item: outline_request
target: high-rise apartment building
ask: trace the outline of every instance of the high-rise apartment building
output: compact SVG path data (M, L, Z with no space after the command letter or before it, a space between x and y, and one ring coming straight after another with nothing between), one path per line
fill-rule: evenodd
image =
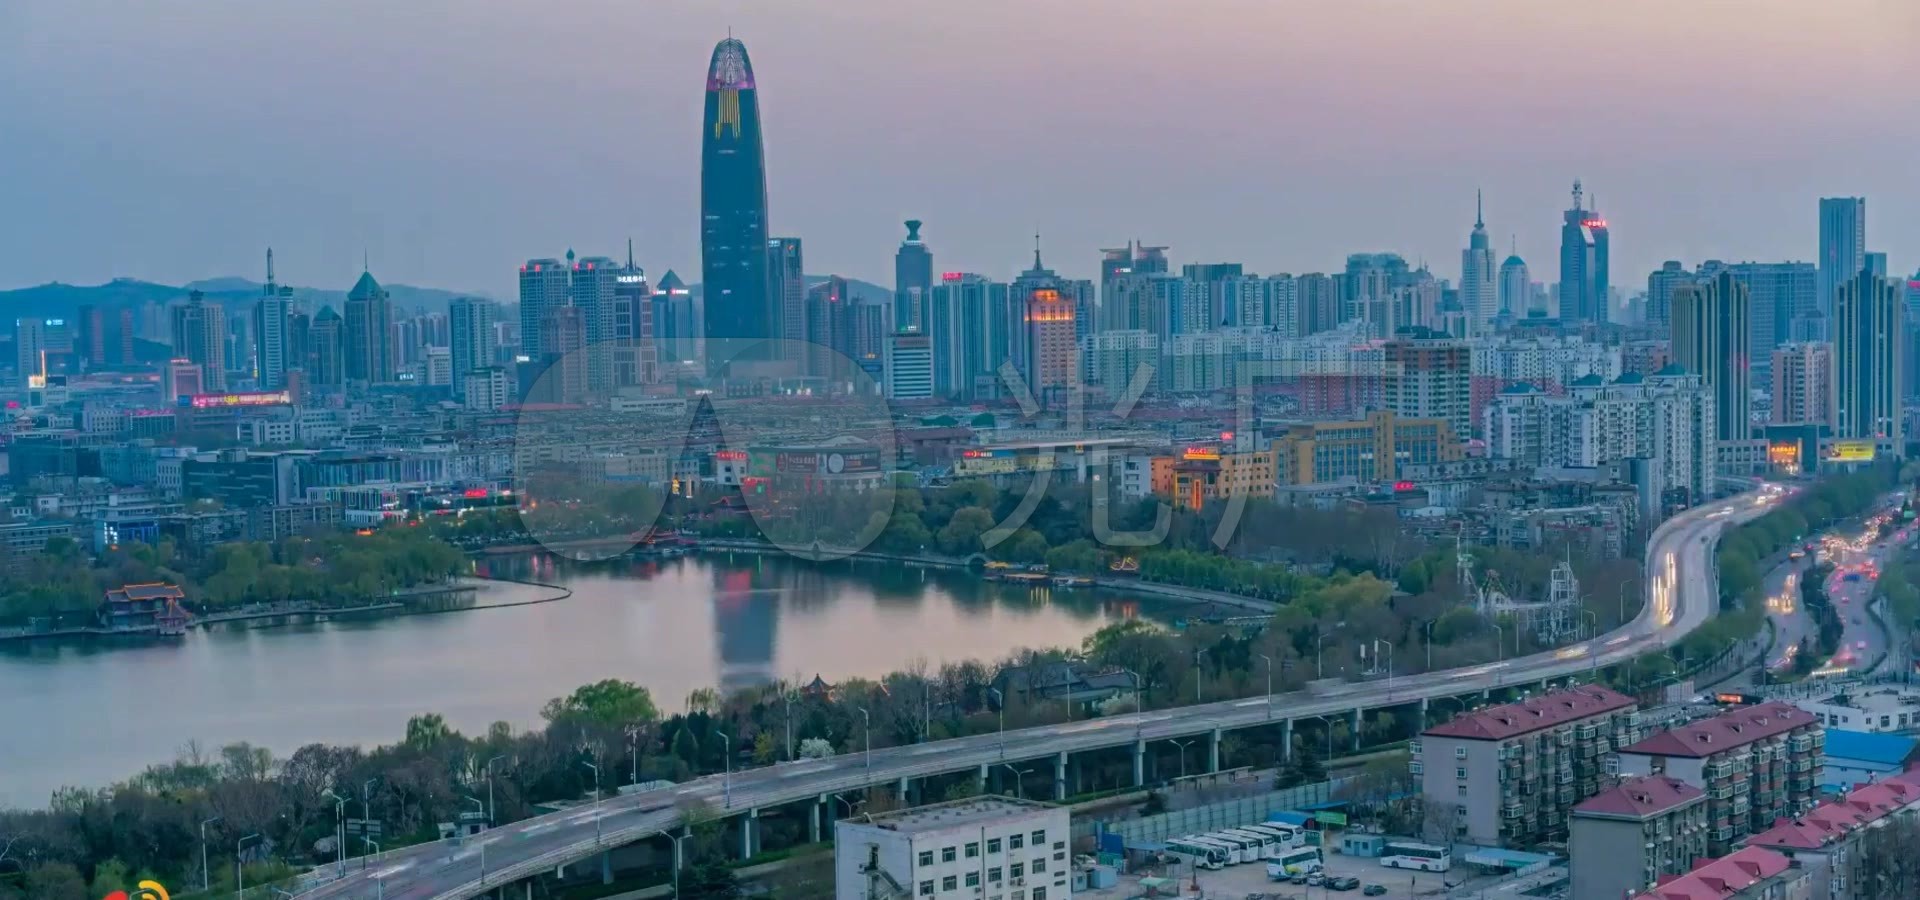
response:
M1358 321L1366 323L1368 334L1383 339L1391 337L1398 328L1415 323L1394 321L1393 291L1412 282L1413 272L1401 255L1390 253L1349 254L1341 281L1340 318L1341 322Z
M1301 337L1331 330L1340 324L1339 312L1339 292L1333 278L1323 273L1307 273L1294 277L1297 310L1301 320Z
M1700 374L1712 390L1717 419L1716 434L1717 441L1746 441L1751 435L1749 292L1747 286L1725 270L1703 281L1678 284L1673 291L1672 349L1675 362L1689 372Z
M345 344L344 321L331 305L323 307L314 317L307 333L305 370L306 384L323 393L335 392L345 385Z
M808 356L807 374L842 382L852 377L848 366L853 354L854 319L851 310L852 298L844 277L832 276L825 281L808 289L806 307L806 336Z
M1619 772L1627 776L1665 775L1703 790L1708 796L1709 852L1715 856L1729 852L1740 839L1766 829L1778 818L1796 816L1811 808L1818 791L1818 774L1825 733L1812 714L1784 702L1771 702L1733 710L1631 742L1619 749Z
M1833 314L1835 295L1840 285L1855 278L1865 266L1866 252L1866 201L1864 197L1826 197L1819 200L1819 247L1817 301L1821 313L1831 321Z
M581 307L560 304L547 310L541 326L543 353L536 363L534 371L540 373L530 387L530 395L539 402L573 404L582 403L588 392L588 355L586 351L586 322Z
M1511 460L1524 467L1567 467L1593 469L1626 463L1635 473L1645 496L1642 514L1656 514L1667 491L1682 489L1690 499L1713 495L1717 449L1713 397L1699 377L1673 365L1649 377L1631 372L1609 382L1593 374L1573 381L1562 396L1550 395L1525 382L1507 387L1489 403L1483 418L1488 457Z
M585 371L585 386L588 393L605 396L614 386L615 329L618 280L623 267L609 257L596 256L577 259L570 272L569 303L580 310L584 333Z
M93 305L83 305L78 309L77 322L78 333L74 350L89 369L102 367L108 363L107 352L107 318L103 310Z
M1411 749L1411 766L1431 816L1441 815L1453 823L1453 838L1489 846L1509 846L1565 839L1573 805L1600 792L1612 750L1633 743L1640 735L1636 701L1604 687L1589 685L1557 691L1512 703L1471 712L1424 731Z
M1040 333L1029 327L1029 307L1034 297L1041 292L1050 291L1060 300L1066 303L1074 329L1073 340L1077 349L1077 340L1086 334L1086 327L1080 323L1080 313L1095 310L1095 288L1091 281L1062 278L1043 264L1036 234L1036 241L1033 266L1015 278L1009 287L1009 302L1004 311L1004 332L1006 339L1003 356L998 347L993 348L994 367L998 368L999 360L1010 360L1018 372L1027 373L1031 368L1031 358L1036 349L1032 339ZM1049 315L1057 314L1059 310L1049 306ZM998 318L997 311L990 311L989 319ZM1052 335L1055 331L1049 328L1045 333Z
M1489 323L1501 309L1498 276L1494 254L1484 222L1483 208L1477 191L1476 198L1476 221L1470 235L1468 247L1462 252L1462 275L1459 291L1459 303L1467 318L1468 334L1477 335L1486 332Z
M36 317L16 318L14 334L17 382L22 396L27 394L34 379L42 377L46 374L46 324L44 319Z
M660 379L658 351L655 335L653 292L647 281L644 270L635 263L630 240L626 264L615 274L613 338L613 378L615 388L658 383Z
M1088 336L1084 342L1084 373L1089 384L1099 385L1109 397L1118 397L1127 392L1135 377L1144 378L1144 390L1149 391L1156 389L1161 366L1159 337L1151 332L1142 330L1104 331Z
M227 319L224 310L217 304L208 304L200 291L192 291L186 304L171 307L171 342L175 357L188 359L202 367L201 386L205 392L221 392L226 390Z
M1771 354L1775 347L1792 340L1793 323L1805 320L1816 312L1817 272L1812 264L1803 262L1761 263L1746 262L1723 267L1738 282L1747 286L1749 293L1749 344L1752 361L1751 384L1756 389L1769 389L1772 382ZM1710 277L1720 271L1722 266L1713 260L1702 264L1701 276Z
M458 391L465 389L467 375L476 370L492 366L494 361L492 344L496 307L490 300L460 296L450 302L450 364L453 384Z
M346 297L344 318L345 376L348 381L375 384L391 381L394 373L391 348L391 307L388 294L368 272L364 272Z
M262 297L256 301L253 312L253 322L255 373L258 385L262 390L281 390L287 386L287 372L299 365L290 336L292 313L291 288L281 289L269 282Z
M1900 373L1903 365L1901 289L1896 282L1862 271L1836 287L1832 323L1834 372L1833 433L1836 438L1871 440L1889 445L1896 455L1904 452Z
M1670 329L1672 324L1672 300L1675 287L1695 280L1695 276L1678 260L1668 260L1658 269L1649 274L1647 281L1645 315L1647 324L1658 329Z
M1056 287L1035 288L1022 297L1024 309L1022 346L1026 349L1021 373L1033 397L1044 402L1078 386L1079 343L1076 336L1077 298L1065 295Z
M933 256L919 235L922 222L916 219L904 221L908 232L895 256L895 293L891 319L900 330L924 331L925 306L929 299L934 282Z
M707 78L702 134L703 153L701 174L703 331L710 367L729 360L756 342L777 336L778 326L766 270L768 241L768 206L761 121L755 77L744 44L731 36L715 45Z
M1794 342L1780 345L1772 352L1771 423L1776 424L1817 424L1831 426L1833 422L1833 358L1831 345L1823 342Z
M1385 344L1385 368L1383 383L1386 407L1403 418L1436 418L1446 420L1457 435L1470 435L1476 426L1471 420L1471 346L1469 342L1423 328L1403 329Z
M1610 319L1609 247L1610 235L1607 223L1596 210L1587 208L1583 199L1582 184L1576 179L1572 190L1573 206L1564 213L1560 252L1559 317L1568 322L1607 323Z
M951 272L942 274L940 283L934 286L928 315L929 335L933 341L935 393L941 397L975 397L977 380L986 379L989 384L997 383L994 371L1005 358L1006 335L1003 312L1008 306L1009 286L977 274Z

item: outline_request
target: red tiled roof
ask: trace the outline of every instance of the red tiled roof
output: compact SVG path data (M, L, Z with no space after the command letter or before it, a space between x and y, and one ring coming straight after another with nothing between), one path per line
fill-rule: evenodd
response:
M1585 685L1463 715L1443 724L1426 730L1422 735L1481 740L1500 740L1554 727L1601 714L1632 708L1636 705L1633 699L1604 687Z
M1822 804L1796 819L1778 819L1770 829L1745 839L1749 846L1772 847L1795 849L1818 849L1844 837L1849 833L1907 806L1920 802L1920 770L1909 770L1882 782L1859 787L1840 800Z
M1653 775L1628 780L1613 788L1591 797L1574 807L1574 814L1642 818L1648 818L1704 798L1704 791L1685 782L1662 775Z
M106 601L111 602L129 602L159 599L184 599L184 593L179 587L169 584L154 583L127 585L106 592Z
M1764 880L1778 875L1790 868L1787 857L1769 850L1750 847L1716 859L1701 862L1688 874L1670 877L1646 894L1660 900L1718 900L1732 896Z
M1620 752L1677 757L1705 757L1741 747L1754 742L1784 734L1796 728L1818 724L1811 714L1787 703L1776 701L1728 711L1712 718L1695 722L1650 736L1635 744L1625 748Z

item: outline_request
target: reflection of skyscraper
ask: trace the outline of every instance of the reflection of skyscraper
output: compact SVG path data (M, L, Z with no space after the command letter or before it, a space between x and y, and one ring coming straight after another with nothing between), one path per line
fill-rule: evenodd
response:
M777 588L756 585L751 570L716 571L718 577L713 596L713 620L720 665L720 689L725 692L766 684L775 679L774 662L782 594Z
M767 202L762 135L755 80L744 44L730 37L720 42L713 52L706 86L701 193L704 320L707 349L715 360L724 361L751 341L775 336L775 311L770 300L766 268L768 240Z

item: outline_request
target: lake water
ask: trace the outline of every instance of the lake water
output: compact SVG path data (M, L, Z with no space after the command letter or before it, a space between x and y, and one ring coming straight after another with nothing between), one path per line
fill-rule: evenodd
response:
M743 554L574 566L537 556L482 560L483 573L565 584L575 595L553 603L437 614L241 629L194 630L182 641L121 646L81 643L0 645L0 806L43 806L57 785L105 786L173 756L192 740L209 749L244 739L283 755L309 742L389 744L401 738L409 716L439 712L457 729L472 734L501 719L523 728L538 725L540 706L584 683L614 676L646 685L663 711L678 710L696 687L735 687L780 678L879 676L914 663L1002 658L1019 647L1073 646L1108 622L1135 616L1166 618L1179 613L1168 601L1112 592L1012 588L960 573L861 562L813 567L782 557ZM549 595L544 588L492 583L477 602L498 603Z

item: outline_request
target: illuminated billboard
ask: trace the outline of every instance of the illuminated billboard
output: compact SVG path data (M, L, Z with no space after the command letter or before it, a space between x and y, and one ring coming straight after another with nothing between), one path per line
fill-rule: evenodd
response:
M1768 445L1767 454L1768 462L1773 465L1781 467L1795 467L1799 466L1801 448L1798 441L1774 441Z
M1875 443L1870 440L1835 440L1830 443L1826 455L1826 461L1841 463L1870 462L1875 459Z
M271 406L276 405L290 405L292 401L290 391L247 392L185 395L181 399L181 405L197 409L206 409Z

